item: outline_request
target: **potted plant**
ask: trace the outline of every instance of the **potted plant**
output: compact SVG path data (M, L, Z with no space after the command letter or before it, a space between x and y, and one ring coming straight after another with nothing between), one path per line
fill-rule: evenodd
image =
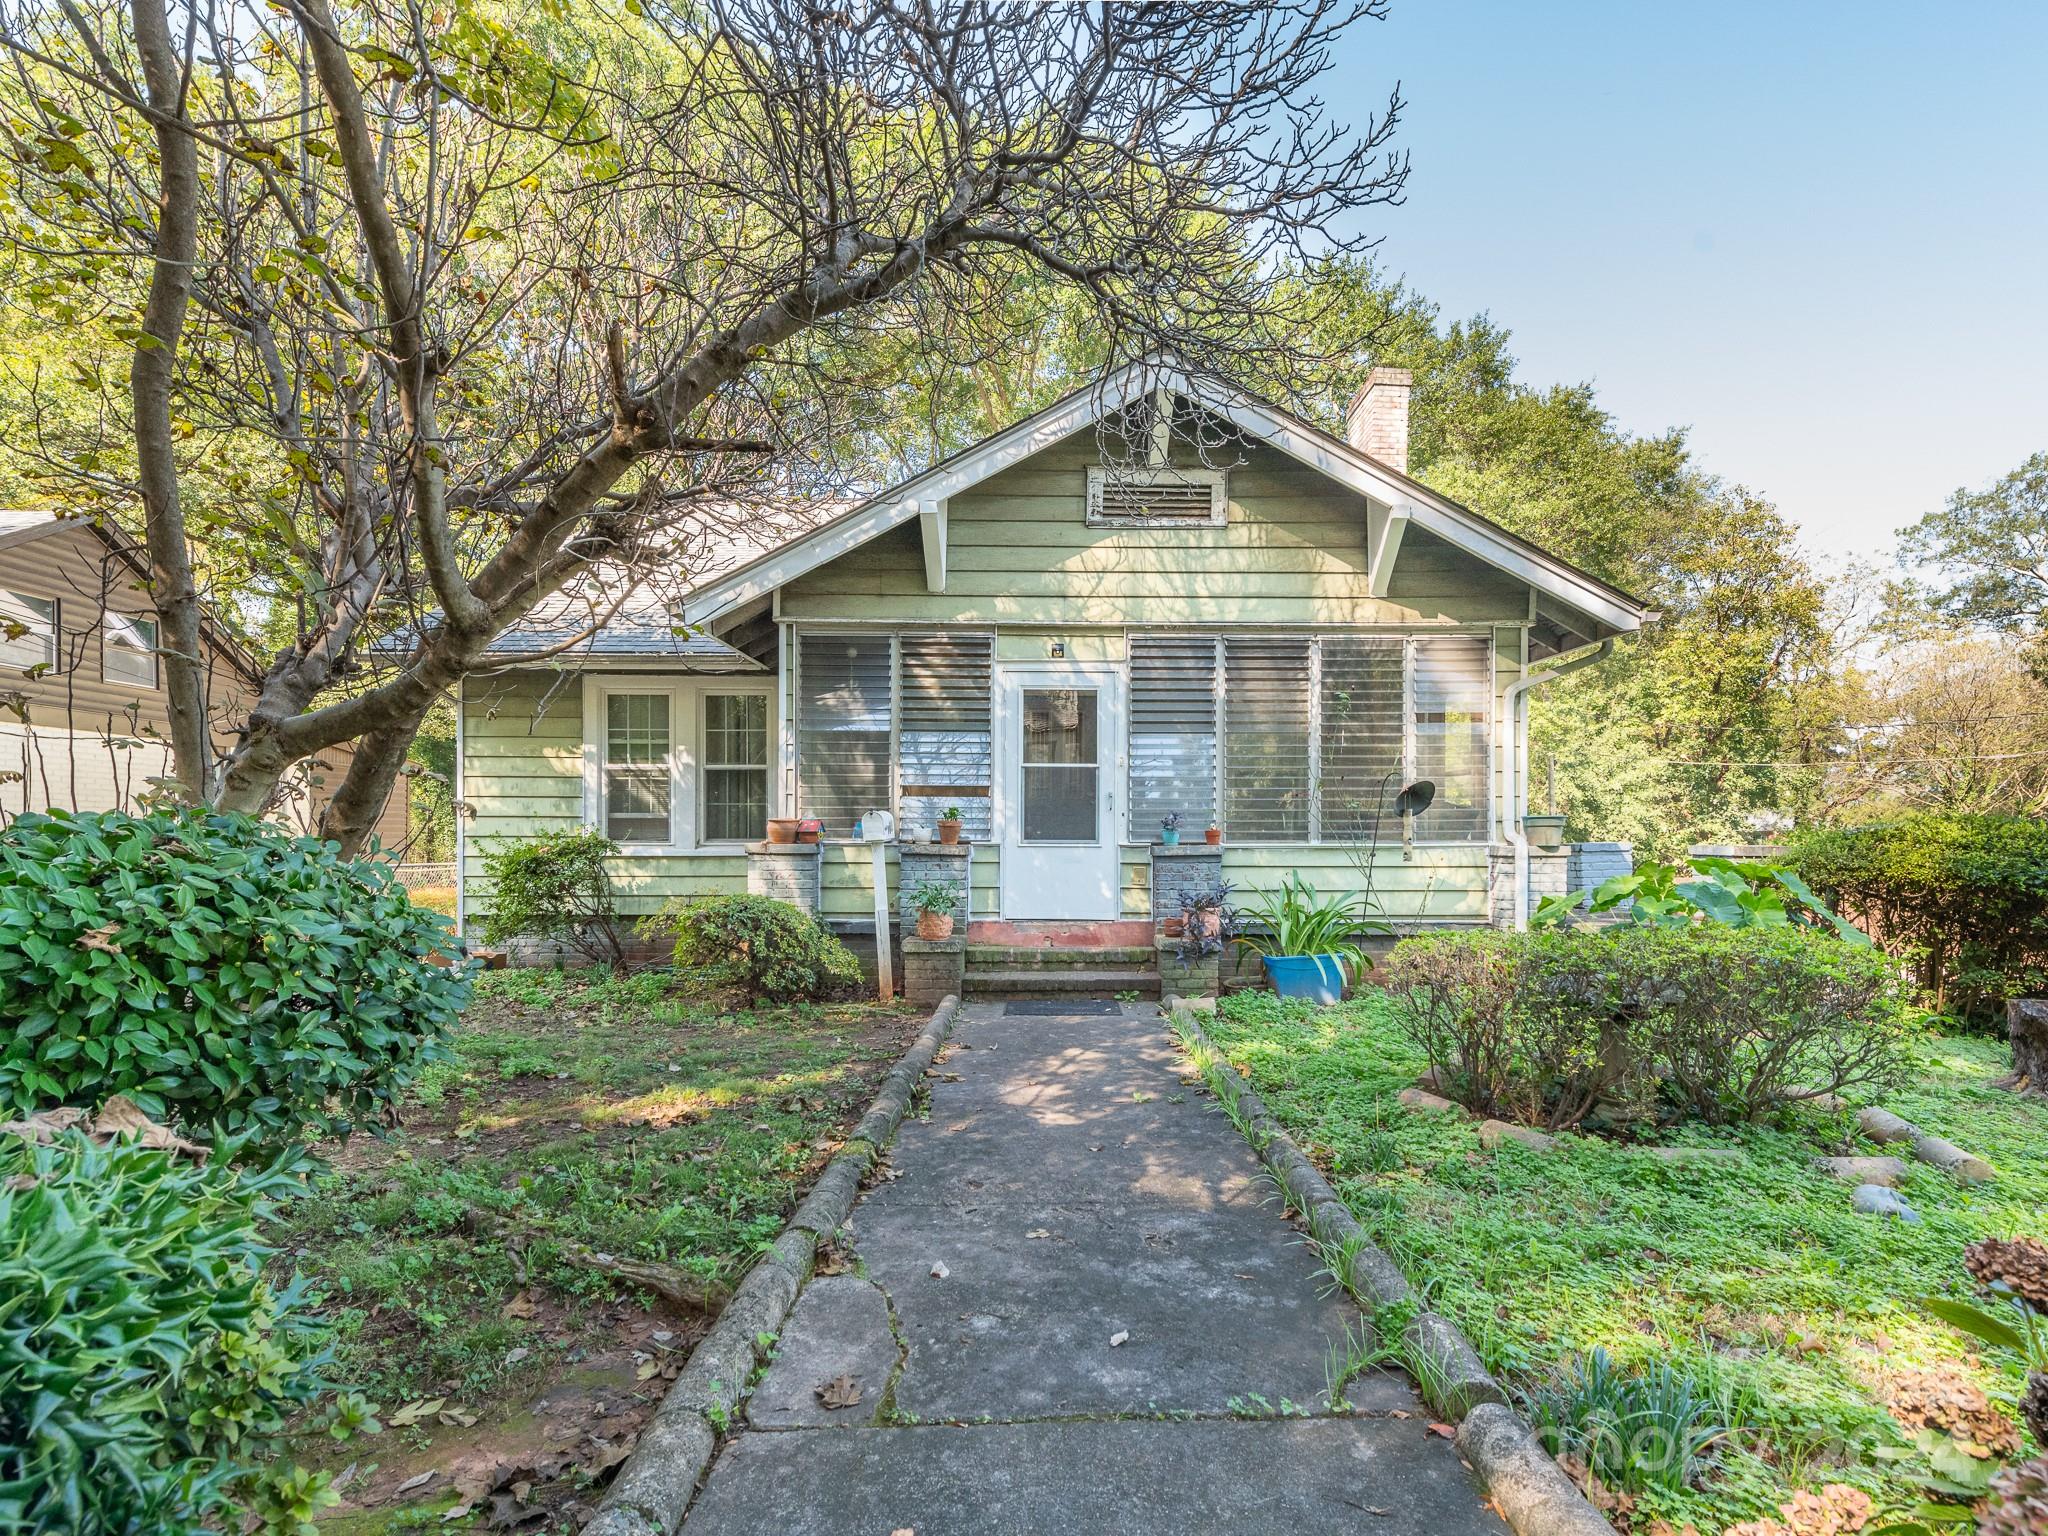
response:
M954 888L934 880L920 883L910 894L910 903L917 913L916 932L918 939L935 942L950 938L954 925L953 913L957 903Z
M1205 843L1210 846L1217 846L1221 844L1222 838L1222 830L1213 818L1205 830Z
M1162 846L1177 846L1179 842L1179 831L1182 819L1181 812L1170 812L1162 818L1160 835Z
M1361 901L1345 895L1324 899L1296 872L1290 872L1275 890L1261 893L1242 915L1251 925L1235 939L1261 956L1268 977L1280 996L1304 998L1326 1005L1340 1000L1348 973L1354 977L1371 963L1357 941L1368 933L1390 931L1384 923L1367 918Z
M1563 814L1543 813L1528 813L1523 818L1523 827L1525 835L1533 847L1552 851L1562 846L1566 818Z
M962 826L961 810L956 806L949 806L939 814L938 823L939 841L946 845L957 845L960 841Z
M767 822L767 841L772 844L789 845L797 842L801 823L798 818L770 818Z
M1197 961L1223 952L1225 941L1233 936L1235 914L1227 907L1232 888L1227 882L1191 891L1183 895L1177 956L1184 969L1191 969Z

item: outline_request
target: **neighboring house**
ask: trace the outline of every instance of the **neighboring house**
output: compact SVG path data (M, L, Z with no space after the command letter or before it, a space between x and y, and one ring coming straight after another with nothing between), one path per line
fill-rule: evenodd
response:
M63 518L47 512L0 510L0 817L55 807L85 810L135 809L155 780L171 774L168 713L158 622L147 594L147 561L131 539L96 519ZM210 614L202 622L207 702L216 741L224 746L257 693L261 675L242 645ZM345 749L321 754L296 767L277 806L279 817L305 830L340 779L349 758ZM408 834L403 788L393 794L376 828L380 842L399 848Z
M749 852L770 816L816 817L825 824L816 903L848 935L873 934L872 853L850 842L857 819L880 809L897 818L890 865L949 806L965 823L973 940L1147 945L1175 880L1156 845L1162 816L1177 811L1188 844L1221 827L1220 871L1240 902L1297 871L1324 893L1372 886L1375 905L1396 924L1512 922L1527 755L1523 679L1536 661L1634 632L1653 616L1641 604L1406 476L1408 374L1379 368L1351 408L1346 441L1260 400L1176 375L1172 408L1237 441L1220 471L1169 462L1139 472L1106 469L1096 428L1108 413L1146 411L1159 376L1130 369L1067 399L688 592L678 613L642 614L535 668L508 664L537 638L514 633L498 643L508 666L464 685L459 712L464 908L471 916L489 899L476 850L550 828L599 826L622 846L614 875L630 909L748 886ZM1375 809L1416 778L1433 782L1435 800L1421 815L1378 818ZM1568 855L1536 853L1523 891L1561 888Z

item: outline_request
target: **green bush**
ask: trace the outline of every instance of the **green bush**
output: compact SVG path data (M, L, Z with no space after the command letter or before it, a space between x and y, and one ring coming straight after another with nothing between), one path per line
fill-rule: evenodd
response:
M90 1106L124 1093L156 1119L289 1138L311 1125L332 1131L382 1110L432 1057L469 996L467 970L429 958L454 947L445 919L414 907L383 861L343 859L333 846L243 817L187 809L134 816L121 813L24 815L0 834L0 1014L13 1028L0 1053L0 1103L20 1113L55 1104Z
M1926 814L1872 826L1807 831L1796 838L1792 856L1808 883L1855 919L1889 952L1911 960L1919 990L1932 1006L1980 1028L2002 1028L2005 999L2048 992L2048 819L2007 816Z
M702 969L723 983L743 989L751 1000L766 999L779 1002L822 999L858 987L862 977L853 955L815 918L791 904L759 895L706 898L672 909L667 915L676 928L675 962L679 968Z
M292 1530L323 1498L324 1483L274 1463L287 1417L322 1388L316 1342L299 1287L274 1292L262 1278L269 1250L256 1235L268 1201L298 1184L283 1168L239 1173L223 1158L198 1166L127 1141L99 1147L74 1130L43 1147L15 1135L0 1136L0 1531L78 1536L236 1529L238 1508L264 1510L271 1529Z
M592 964L621 965L625 956L607 861L618 854L618 845L593 828L537 834L482 853L491 893L483 930L486 943L499 944L514 938L532 938L563 944Z
M1442 1092L1481 1114L1557 1129L1585 1124L1599 1129L1647 1117L1691 1117L1717 1124L1755 1119L1814 1093L1889 1088L1901 1079L1908 1026L1895 964L1881 953L1790 927L1734 928L1705 924L1679 928L1627 924L1609 930L1433 934L1398 944L1382 974L1395 1021L1429 1056Z

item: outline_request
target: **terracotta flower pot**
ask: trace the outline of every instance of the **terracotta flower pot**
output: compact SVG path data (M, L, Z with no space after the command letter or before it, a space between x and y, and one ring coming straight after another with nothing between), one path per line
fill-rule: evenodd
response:
M770 818L767 823L768 841L772 844L788 845L796 842L800 823L796 818Z
M920 911L916 924L917 938L932 942L941 941L950 937L954 926L954 917L949 913L930 911Z
M1194 912L1188 923L1190 935L1197 938L1213 938L1220 935L1221 921L1221 912L1211 909L1202 909Z
M1184 919L1175 917L1164 919L1162 923L1162 936L1169 938L1178 938L1183 935L1185 928Z
M1211 846L1221 845L1222 835L1220 828L1211 827L1205 830L1205 842Z
M938 822L939 842L948 845L956 845L960 842L961 826L960 818L943 819Z

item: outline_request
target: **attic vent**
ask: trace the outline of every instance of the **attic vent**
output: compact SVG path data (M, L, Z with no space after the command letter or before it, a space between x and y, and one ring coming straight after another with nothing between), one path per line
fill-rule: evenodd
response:
M1227 519L1226 473L1217 469L1152 469L1130 470L1089 467L1087 520L1090 525L1157 527L1182 526L1223 526Z

